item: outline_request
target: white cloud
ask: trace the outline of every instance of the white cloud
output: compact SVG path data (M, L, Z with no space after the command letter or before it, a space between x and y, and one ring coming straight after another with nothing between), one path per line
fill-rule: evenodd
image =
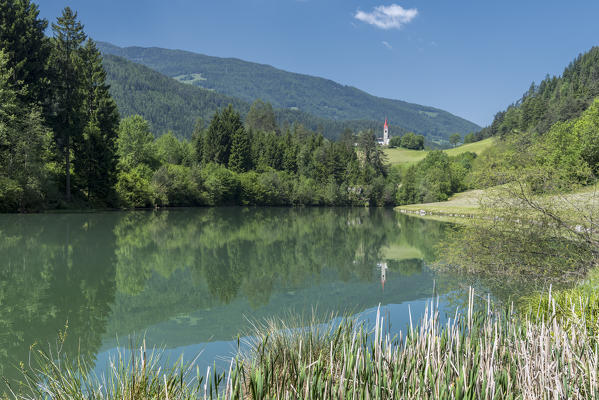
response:
M386 47L389 49L393 49L393 47L386 41L382 41L381 43Z
M388 6L379 6L374 8L372 12L368 13L358 10L354 16L357 19L382 29L397 29L410 22L418 15L418 9L405 9L399 5L395 4L392 4Z

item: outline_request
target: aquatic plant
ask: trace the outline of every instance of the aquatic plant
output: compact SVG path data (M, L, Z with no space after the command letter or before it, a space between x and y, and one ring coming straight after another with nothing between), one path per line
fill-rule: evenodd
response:
M377 313L374 329L367 329L364 324L352 319L344 319L328 325L314 324L304 328L296 328L282 322L269 321L258 325L249 349L232 360L228 373L215 374L208 371L203 375L189 367L179 365L168 371L162 371L158 362L117 360L111 364L107 381L71 372L67 364L57 365L47 358L42 360L52 365L29 373L29 394L14 396L21 399L51 398L56 399L197 399L293 399L298 398L321 399L325 398L420 399L535 399L554 398L593 399L599 397L599 344L596 331L586 326L597 322L580 318L576 324L565 323L567 316L553 314L551 318L519 317L512 308L503 312L494 312L490 302L481 311L474 306L474 292L470 290L468 308L462 312L457 311L442 324L437 305L430 303L419 325L410 324L405 334L393 335L385 328L385 317ZM83 377L84 385L72 383Z

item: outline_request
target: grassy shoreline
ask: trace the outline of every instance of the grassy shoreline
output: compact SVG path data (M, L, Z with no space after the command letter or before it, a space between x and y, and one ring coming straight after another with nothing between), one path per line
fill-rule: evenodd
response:
M482 311L474 306L474 293L471 289L467 309L452 316L441 324L438 311L432 303L418 326L410 324L405 333L394 336L385 331L384 318L378 313L374 329L370 330L350 319L323 329L322 324L312 323L299 329L276 320L257 326L250 351L233 359L228 373L215 374L208 369L205 374L193 367L177 364L170 370L161 369L158 359L142 347L133 361L118 358L112 362L105 378L92 377L79 362L58 362L52 357L34 348L37 364L26 372L25 392L7 398L30 399L52 398L57 399L252 399L297 398L324 399L332 398L421 399L477 398L486 399L569 398L579 399L599 397L597 371L599 367L599 351L596 321L587 319L588 303L574 300L564 306L565 313L555 314L555 300L549 296L537 314L520 317L512 310L495 312L490 302Z
M485 216L481 205L484 200L496 194L500 187L494 187L489 189L479 190L481 189L472 190L455 194L446 201L441 202L414 204L398 206L393 209L399 212L422 217L439 219L459 222L465 219L478 218ZM548 195L539 196L539 198L556 202L572 209L572 213L575 214L577 209L592 208L597 208L599 195L599 183L564 194Z

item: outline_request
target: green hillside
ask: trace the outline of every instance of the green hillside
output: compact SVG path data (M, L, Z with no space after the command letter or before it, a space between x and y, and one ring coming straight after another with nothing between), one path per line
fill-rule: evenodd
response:
M155 134L160 135L170 130L179 137L190 138L196 120L199 116L206 122L210 120L216 110L231 104L244 116L249 110L250 103L209 90L181 83L149 68L120 57L105 54L103 64L107 74L107 81L111 87L111 93L117 104L122 117L138 114L150 121ZM346 129L357 131L369 129L381 132L384 124L380 121L337 121L316 117L304 112L279 108L276 112L278 123L282 126L295 123L301 124L311 130L320 132L326 137L333 139L337 137ZM397 135L405 132L403 128L391 125L390 131Z
M545 133L557 122L569 120L580 116L599 95L599 47L593 47L587 52L580 55L567 66L561 76L548 76L538 85L533 82L523 97L505 110L497 113L492 124L481 131L480 137L509 134L513 132L520 132Z
M249 110L249 105L245 102L210 91L183 84L141 65L133 63L122 58L104 54L103 62L112 96L117 103L121 117L137 114L141 115L151 123L154 132L157 136L171 129L178 137L190 137L196 120L199 116L208 122L217 109L225 107L230 103L237 109L244 113Z
M426 135L429 139L446 138L453 133L458 132L463 134L481 129L477 125L439 109L409 103L397 100L378 98L353 87L345 86L326 79L279 70L271 66L247 62L237 59L229 59L213 57L177 50L134 47L122 48L106 43L99 43L99 47L104 54L111 54L123 57L186 83L208 89L249 102L259 98L270 103L276 108L303 112L329 120L362 120L379 121L387 117L395 124L411 131Z
M384 151L388 158L389 162L393 165L412 165L425 158L429 151L421 150L413 150L401 148L390 148L384 150ZM478 155L492 146L494 142L494 138L489 138L478 142L466 144L455 148L444 150L449 156L455 156L467 152L472 152Z

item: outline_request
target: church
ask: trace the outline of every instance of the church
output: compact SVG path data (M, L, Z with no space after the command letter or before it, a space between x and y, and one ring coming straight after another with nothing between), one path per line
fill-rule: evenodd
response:
M390 141L388 129L388 122L387 117L385 120L383 132L383 137L377 139L377 143L382 146L388 146Z

